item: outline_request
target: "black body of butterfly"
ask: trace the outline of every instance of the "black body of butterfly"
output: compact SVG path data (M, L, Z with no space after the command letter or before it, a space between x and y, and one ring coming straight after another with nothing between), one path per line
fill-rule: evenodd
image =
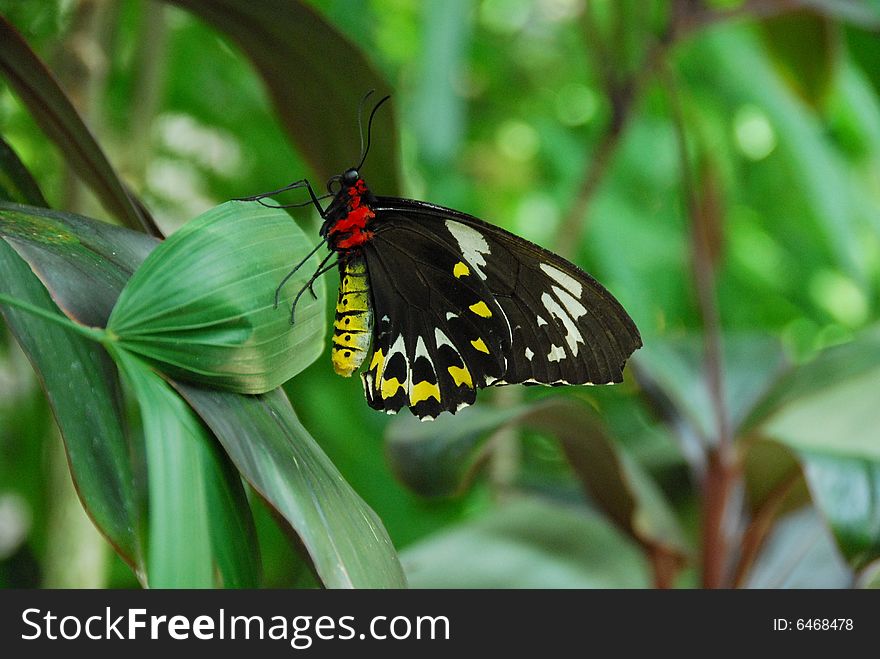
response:
M622 382L625 362L642 344L638 328L617 300L590 275L563 258L501 228L461 212L420 201L374 195L359 172L369 148L369 137L359 165L328 181L328 195L317 196L307 181L298 181L278 191L248 198L258 200L288 189L305 187L323 219L319 247L326 243L330 252L292 304L323 273L338 266L340 282L332 342L332 361L337 374L349 376L366 364L361 376L368 405L391 414L407 406L421 420L436 418L443 410L453 413L475 401L477 389L502 384L608 384ZM333 197L327 209L321 207L320 199ZM299 265L281 283L280 290ZM385 98L374 107L371 119ZM339 260L326 265L335 254Z

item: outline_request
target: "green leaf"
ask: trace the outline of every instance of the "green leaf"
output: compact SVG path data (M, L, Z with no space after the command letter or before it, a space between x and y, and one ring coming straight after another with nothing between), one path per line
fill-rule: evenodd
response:
M441 418L427 425L406 417L394 420L389 426L386 449L392 468L404 483L423 496L448 496L460 491L476 468L488 437L501 426L514 423L555 437L583 487L599 507L632 536L646 546L681 557L686 551L684 539L676 519L664 497L648 474L618 446L592 411L574 399L552 398L543 402L504 410L476 407L451 418Z
M748 588L776 589L785 588L850 588L853 583L853 573L842 559L826 526L813 508L809 507L784 516L774 528L764 543L761 552L744 585Z
M590 496L609 517L646 547L668 553L680 559L688 552L682 531L668 501L649 474L614 441L599 418L587 407L571 399L553 399L529 412L521 421L528 427L551 434L559 439L564 452L575 473Z
M858 567L880 556L880 408L877 404L877 393L880 389L880 352L877 347L880 333L875 329L848 345L830 350L802 369L793 393L776 392L774 410L758 428L762 435L783 443L793 449L802 463L815 504L830 523L842 551L849 561ZM849 375L841 378L841 371Z
M169 237L150 254L122 291L107 324L121 346L147 358L178 378L244 393L262 393L275 388L301 371L323 352L325 324L323 281L314 282L315 299L304 294L297 305L295 325L290 325L291 301L316 267L314 257L302 266L297 277L290 280L282 291L279 308L273 308L274 290L286 273L310 251L310 242L285 212L246 202L229 202L203 213Z
M716 424L705 378L703 362L704 348L700 337L693 335L676 339L656 339L638 353L638 366L650 379L674 408L674 415L706 443L716 436ZM725 336L723 348L723 376L725 406L735 434L739 432L762 397L786 369L787 363L781 345L777 339L767 336L743 334Z
M795 510L809 502L809 495L797 455L788 447L775 441L757 440L748 445L743 458L743 469L748 503L753 515L765 509L774 516Z
M423 423L413 416L401 415L394 418L387 426L385 449L389 463L396 477L411 490L424 497L447 497L460 493L477 467L485 442L493 431L516 420L528 410L528 405L510 409L501 409L484 406L475 406L458 413L455 417L443 416L430 423Z
M136 451L130 442L121 405L118 377L106 353L99 345L25 312L3 306L1 310L8 327L28 356L42 384L59 426L67 454L72 478L84 508L101 532L137 574L143 575L142 539L140 533L139 494L130 455ZM0 239L0 291L55 313L60 312L39 280L9 245ZM17 158L9 150L1 161L2 179L16 183L3 186L3 194L32 203L42 203L42 196ZM0 236L6 222L0 212Z
M10 201L44 207L48 205L37 184L11 147L0 136L0 200Z
M820 108L829 92L836 62L840 36L837 25L830 19L814 11L803 10L789 13L766 19L760 23L764 43L777 70L785 82L806 102L814 108Z
M219 585L228 588L257 588L261 582L261 554L254 520L240 475L233 464L211 436L209 442L205 444L205 459L203 463L212 550L219 577Z
M849 22L867 29L880 30L880 3L876 0L802 0L802 5L812 7L815 11L823 13L830 17L840 21Z
M69 316L88 326L104 326L122 289L136 268L159 243L156 238L71 213L15 204L0 202L0 234L28 263L47 288L55 301Z
M325 179L357 164L360 146L356 113L360 98L371 89L378 91L373 97L377 100L388 92L388 86L363 53L313 8L298 0L265 0L261 2L241 2L237 0L216 0L208 3L197 0L166 0L192 12L232 38L252 61L265 82L281 121L294 143L319 176ZM396 133L393 109L386 105L375 117L369 157L365 165L375 190L395 195L399 189ZM328 53L332 53L332 60L343 65L328 67Z
M402 558L410 584L416 588L639 588L648 586L647 567L637 548L600 517L586 510L553 504L536 499L519 499L477 520L465 523L420 541L403 552Z
M279 389L257 396L244 396L177 383L177 388L215 434L242 475L262 497L274 507L296 532L308 553L323 584L331 588L384 588L405 586L405 579L388 535L376 515L351 488L317 444L299 422L283 391Z
M119 179L109 162L56 80L12 25L0 14L0 40L3 44L0 54L0 71L30 110L34 119L61 151L73 170L89 185L110 213L131 228L145 229L158 236L158 232L148 213Z
M228 587L255 587L259 584L260 562L255 528L249 505L239 476L200 420L181 397L144 362L121 349L113 349L113 355L139 403L144 430L149 488L149 541L147 580L151 587L193 588L214 586L215 571L219 584Z
M204 431L198 419L180 397L139 358L117 349L113 355L139 403L144 430L149 488L149 542L147 556L147 581L152 588L206 588L213 586L213 572L209 518L204 464L208 459L210 437Z

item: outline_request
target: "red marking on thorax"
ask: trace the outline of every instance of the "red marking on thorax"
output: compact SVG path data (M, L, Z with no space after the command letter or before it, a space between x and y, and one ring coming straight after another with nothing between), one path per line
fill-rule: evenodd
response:
M376 215L369 207L362 204L361 195L367 191L365 183L360 178L356 184L348 189L349 198L347 215L334 223L329 230L329 234L349 234L334 243L336 249L349 249L367 243L373 236L373 232L366 230L366 223Z

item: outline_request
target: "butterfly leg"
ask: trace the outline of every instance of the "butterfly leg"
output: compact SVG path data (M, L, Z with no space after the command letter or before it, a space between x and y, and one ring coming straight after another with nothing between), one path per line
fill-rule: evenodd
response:
M316 209L322 218L326 219L326 211L320 204L320 199L326 199L333 196L332 194L326 194L318 196L307 179L301 179L275 190L247 197L234 199L240 201L256 201L262 205L269 208L279 208L283 209L301 207L309 205L313 205ZM262 201L265 199L281 193L300 188L306 188L310 196L310 200L305 202L294 204L269 204Z
M331 251L322 261L315 272L310 278L308 282L299 290L292 303L291 316L291 324L295 323L295 311L297 303L306 290L309 290L315 299L318 299L313 289L314 282L321 276L332 269L337 267L339 262L338 260L329 265L325 265L328 260L335 254Z
M275 290L273 308L277 309L279 302L281 290L286 283L318 250L326 241L322 240L310 252L307 256L303 259L289 272L284 277ZM322 262L322 265L332 255L332 251Z

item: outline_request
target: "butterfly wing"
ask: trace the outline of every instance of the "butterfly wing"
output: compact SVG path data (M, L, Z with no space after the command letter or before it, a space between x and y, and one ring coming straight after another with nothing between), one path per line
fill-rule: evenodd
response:
M620 382L626 360L642 343L632 319L608 291L586 273L564 259L502 229L463 213L422 202L381 197L371 206L376 215L374 238L364 246L375 318L372 361L363 378L368 404L392 414L407 405L420 419L455 410L474 401L476 389L499 384L602 384Z

